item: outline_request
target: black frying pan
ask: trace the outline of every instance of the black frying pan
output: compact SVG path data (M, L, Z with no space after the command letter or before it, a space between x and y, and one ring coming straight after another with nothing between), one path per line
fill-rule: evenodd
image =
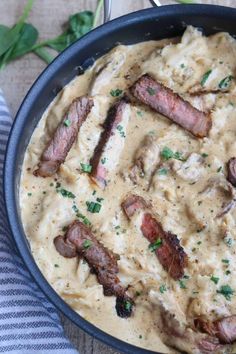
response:
M85 320L69 307L56 293L44 278L31 255L30 248L23 230L20 214L19 199L19 189L21 169L25 151L34 130L44 111L60 90L77 75L88 68L96 59L107 52L118 43L129 44L154 39L159 39L181 35L188 24L201 28L207 36L219 31L227 31L232 35L236 35L236 9L210 5L173 5L139 11L116 19L94 30L72 45L53 61L40 76L27 95L18 112L9 139L5 162L4 181L5 198L8 217L13 236L20 253L27 267L38 284L55 306L77 325L91 335L124 353L148 354L153 352L138 348L115 338L103 332Z

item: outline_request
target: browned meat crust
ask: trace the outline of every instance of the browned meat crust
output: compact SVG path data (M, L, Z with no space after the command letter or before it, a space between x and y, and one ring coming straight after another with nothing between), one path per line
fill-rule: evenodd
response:
M124 97L117 102L110 108L108 112L107 117L103 125L104 129L100 137L98 144L95 149L93 156L91 159L90 163L92 166L92 171L90 175L92 179L99 187L103 189L106 187L107 183L106 179L108 171L104 165L102 159L102 157L107 148L107 145L111 136L114 135L117 129L118 125L122 123L123 113L127 103L128 103L128 97Z
M57 172L61 164L65 161L66 157L74 142L78 134L78 132L83 122L84 122L93 106L93 100L86 96L81 96L83 97L76 98L71 104L68 111L64 117L62 121L57 128L52 139L47 146L41 156L40 160L39 167L34 173L35 176L47 177L51 176Z
M159 261L172 278L176 280L182 278L184 274L184 269L187 265L187 256L184 250L181 246L178 239L177 235L164 231L161 224L160 224L148 209L147 203L142 197L135 195L129 195L122 204L122 207L129 219L132 217L137 210L145 210L142 219L142 223L140 228L145 238L147 238L150 243L155 245L155 241L156 243L160 239L160 243L155 250L157 257Z
M113 253L108 251L96 238L88 227L81 222L75 220L69 227L62 241L62 236L59 236L54 239L54 244L58 252L65 257L74 257L74 250L87 261L91 269L97 276L98 281L103 287L104 295L109 296L114 295L117 297L116 308L118 316L126 318L131 315L133 306L134 304L132 299L126 294L126 290L122 285L117 275L119 271L117 262L117 258ZM64 243L64 249L63 246L63 241Z
M200 111L192 106L189 102L186 101L177 94L167 87L160 83L156 81L150 76L147 74L139 78L137 82L130 88L131 92L137 99L146 104L159 113L160 113L190 132L195 136L201 138L207 136L212 124L211 120L210 115Z
M236 187L236 157L235 159L234 157L230 159L227 164L228 174L227 178L230 183L235 187Z
M222 344L229 344L233 343L236 339L236 315L232 315L232 316L225 317L221 319L211 322L200 319L195 320L195 324L197 328L203 332L210 334L212 336L217 337Z

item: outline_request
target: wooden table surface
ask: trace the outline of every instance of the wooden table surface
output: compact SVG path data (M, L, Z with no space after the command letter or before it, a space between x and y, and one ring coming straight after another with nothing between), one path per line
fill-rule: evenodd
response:
M33 54L29 54L21 59L11 63L4 70L0 72L0 86L3 90L11 112L14 117L23 98L37 77L45 67L45 63ZM40 39L50 38L56 35L60 32L62 24L67 20L70 14L86 9L94 10L96 6L96 0L35 0L34 6L29 19L39 30L40 35ZM67 319L63 316L61 316L66 333L81 354L116 354L117 352L91 337L76 327ZM12 25L22 12L25 0L0 0L0 24ZM150 2L147 0L115 0L112 11L112 18L143 8L150 7ZM200 1L197 2L221 4L227 6L236 7L236 0L218 0ZM173 3L173 1L161 0L161 4L166 4Z

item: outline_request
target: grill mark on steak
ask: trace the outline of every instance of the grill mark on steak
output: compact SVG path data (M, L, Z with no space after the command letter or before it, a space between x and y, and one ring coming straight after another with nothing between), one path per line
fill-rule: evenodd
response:
M210 115L200 111L171 90L171 89L156 81L150 76L147 73L137 80L137 81L130 89L131 93L139 100L143 103L149 106L156 111L160 113L190 132L195 136L201 138L207 136L212 124Z
M134 303L132 299L126 294L126 288L121 283L117 275L119 271L117 261L117 256L105 248L96 238L88 227L81 222L75 220L69 227L64 237L58 235L54 240L54 244L57 250L62 256L71 258L78 254L85 259L89 265L92 272L96 274L98 281L103 287L104 295L109 296L116 295L116 310L119 317L127 318L131 316Z
M90 175L91 178L100 188L105 189L107 183L107 179L108 171L112 170L115 167L119 160L119 157L124 145L125 135L125 129L128 122L128 117L126 111L128 104L128 97L124 97L117 102L110 108L108 112L107 117L103 125L104 130L101 134L98 144L95 149L93 156L90 161L90 163L92 166L92 171ZM116 149L116 155L110 156L111 149ZM112 144L112 140L118 139L118 143ZM122 127L122 131L118 129L118 126ZM109 156L111 157L109 160Z
M66 157L72 146L78 134L80 127L87 117L90 111L93 106L93 100L86 96L81 96L83 97L76 98L71 104L68 110L63 119L57 128L55 132L53 137L46 147L40 158L40 161L38 169L34 171L34 176L49 177L57 172L61 164L65 161Z
M205 321L201 319L200 318L195 320L195 324L197 328L203 332L204 332L219 339L220 343L225 344L232 344L236 339L236 315L232 315L232 316L225 317L221 319L217 320L213 322L207 321Z
M147 203L142 197L135 195L129 195L122 204L122 209L130 220L137 210L138 211L143 210L142 221L140 228L143 235L151 244L155 242L160 239L162 243L155 251L156 254L159 261L163 267L169 274L173 279L177 280L183 277L184 273L184 269L187 265L188 260L186 254L184 250L181 246L177 236L173 233L164 231L161 223L157 221L150 210L150 205L149 207Z

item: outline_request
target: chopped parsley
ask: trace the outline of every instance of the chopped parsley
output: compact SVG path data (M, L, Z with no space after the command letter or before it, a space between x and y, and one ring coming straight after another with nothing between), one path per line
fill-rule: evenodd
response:
M50 183L51 188L53 186L55 185L52 183Z
M106 163L107 158L105 157L101 159L101 163L104 164Z
M200 81L201 86L204 86L209 77L212 72L211 68L210 70L209 70L202 76L201 83Z
M212 275L210 279L210 280L216 284L218 284L219 280L219 277L216 277Z
M138 296L142 295L141 294L141 292L140 291L136 291L135 295Z
M58 264L54 264L55 269L56 268L59 268L59 265Z
M92 165L88 164L80 163L82 171L86 173L91 173L92 169Z
M218 173L222 171L222 166L220 166L217 170Z
M164 160L168 160L172 158L175 159L182 161L186 161L185 160L182 156L182 153L178 152L173 152L170 148L166 147L165 146L161 152L161 156Z
M63 122L64 126L69 127L71 125L71 121L68 119L67 119Z
M220 81L219 86L220 89L227 89L229 86L233 78L233 77L234 76L230 75L226 77Z
M198 241L197 243L199 246L202 242L203 241Z
M68 228L68 226L64 226L62 229L63 232L66 232Z
M153 252L157 250L157 249L161 247L162 243L162 240L161 239L157 239L155 242L150 244L148 248L151 252Z
M166 168L162 168L158 170L157 173L159 175L167 175L168 172Z
M91 212L92 213L99 213L101 208L101 204L96 202L92 202L91 200L91 202L87 201L86 203L87 207L87 211Z
M125 133L123 129L123 126L122 125L118 125L117 128L117 129L119 132L121 137L125 138Z
M92 246L93 242L91 240L85 239L87 240L84 240L83 244L83 248L86 249L88 249Z
M110 91L110 95L113 97L118 97L122 94L123 90L117 88L117 89L112 90Z
M125 310L130 311L131 311L132 307L132 303L128 300L126 300L124 304L124 306Z
M159 291L163 294L166 290L167 291L166 285L164 284L159 287Z
M204 158L208 157L209 155L205 153L203 153L200 155Z
M76 197L73 193L63 188L61 188L59 189L58 187L57 192L60 193L63 197L72 198L70 199L75 199Z
M143 112L141 111L137 111L137 115L140 117L143 117Z
M229 260L227 259L222 259L222 263L229 264Z
M226 270L225 274L227 275L231 274L231 271L230 270Z
M29 192L29 193L26 194L30 197L31 195L32 197L32 193Z
M180 66L181 68L185 68L185 64L182 63Z
M187 288L183 280L179 280L179 285L181 289L187 289Z
M225 244L229 247L231 247L233 243L233 239L229 237L225 237L224 240Z
M152 96L156 94L156 93L155 89L151 88L152 87L147 87L147 92L150 93L148 94Z
M217 290L217 293L223 295L226 299L226 300L230 301L231 300L231 296L234 294L234 290L228 285L224 285L220 287L220 290Z

